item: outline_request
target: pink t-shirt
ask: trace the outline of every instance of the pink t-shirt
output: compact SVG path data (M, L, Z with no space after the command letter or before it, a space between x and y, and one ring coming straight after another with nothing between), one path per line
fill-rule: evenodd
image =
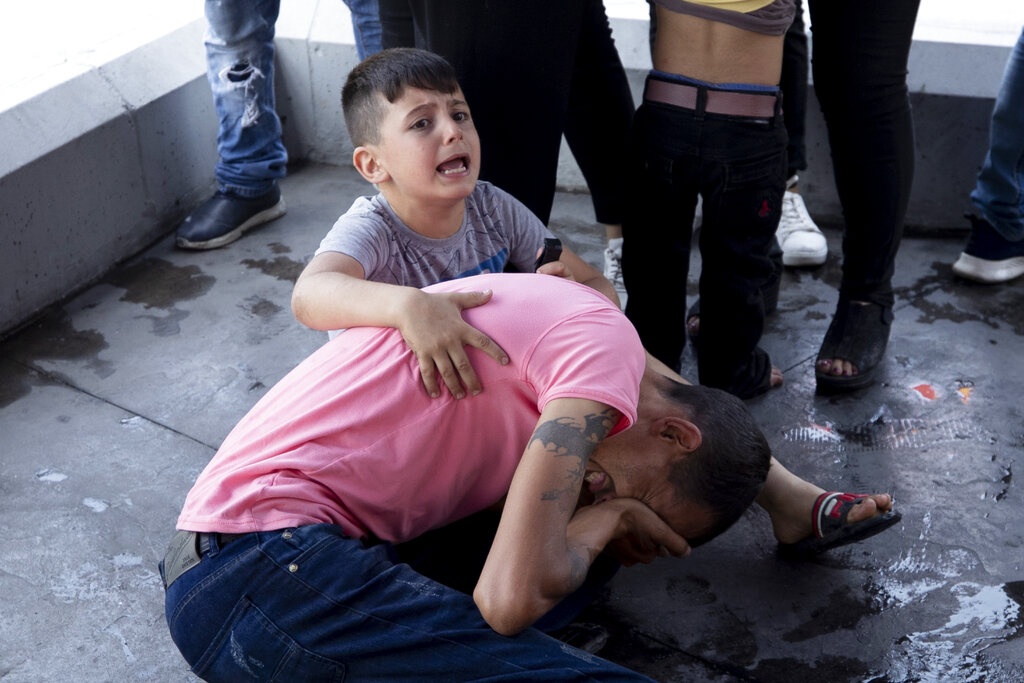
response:
M613 304L590 288L552 276L529 274L493 274L460 279L428 287L426 291L494 291L491 302L463 312L464 319L496 340L511 359L506 367L473 348L467 350L484 389L480 395L456 400L447 392L432 400L422 386L417 361L397 330L390 328L351 328L315 352L273 387L229 434L188 495L177 525L179 529L236 533L324 523L338 524L351 537L371 536L394 542L404 541L495 504L505 495L543 406L555 398L585 398L607 404L624 414L615 432L633 424L646 357L633 326Z

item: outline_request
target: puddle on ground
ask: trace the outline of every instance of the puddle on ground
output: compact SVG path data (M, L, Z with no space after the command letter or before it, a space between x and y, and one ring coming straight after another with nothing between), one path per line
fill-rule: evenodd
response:
M183 311L175 308L171 308L166 316L141 315L136 317L150 320L152 324L152 332L155 336L162 337L174 336L180 333L180 323L191 314L187 311Z
M281 306L267 299L257 296L252 296L245 300L244 310L257 317L267 322L278 313L283 310Z
M829 595L827 603L813 610L808 621L782 635L782 640L786 642L800 642L838 631L853 630L862 618L878 614L881 608L877 601L868 596L852 594L848 589L837 589Z
M991 646L1024 637L1024 580L1001 585L985 585L972 582L960 582L944 588L942 592L952 597L955 602L944 623L936 628L911 632L899 639L888 656L883 681L947 680L983 682L1022 679L1024 671L1009 672L1000 661L986 656L986 650Z
M685 651L709 662L713 662L721 666L741 666L745 668L754 664L759 652L757 634L759 625L739 616L729 609L715 610L713 620L702 621L702 639L686 647Z
M147 308L171 309L179 302L197 298L209 291L216 282L216 278L202 273L199 267L195 265L179 266L158 258L145 258L119 268L105 278L104 282L125 290L120 301L143 304Z
M282 256L278 256L272 260L264 259L245 259L241 261L242 265L252 269L257 269L266 275L273 277L279 280L294 283L305 267L304 263Z
M932 264L934 274L922 277L909 286L894 289L897 297L908 300L919 312L918 322L930 324L940 320L946 320L957 323L979 322L997 330L1004 325L1008 326L1018 335L1024 335L1024 312L1017 297L1000 297L998 289L994 290L992 285L982 285L962 280L953 275L951 264L937 261ZM951 291L962 297L971 299L968 306L960 308L950 303L936 303L927 298L937 291Z
M599 599L581 612L576 621L602 625L609 633L608 641L598 656L630 669L642 672L649 677L658 681L683 680L679 678L679 672L699 666L703 660L691 656L671 644L635 628L635 620Z
M5 373L2 382L0 382L0 410L12 404L19 399L29 394L33 383L30 378L20 373Z
M689 575L680 575L668 578L666 585L666 593L672 601L694 606L699 606L711 604L717 601L717 596L713 593L709 582L703 578Z
M840 251L830 249L826 259L825 263L820 266L805 271L793 271L784 268L783 279L784 284L787 277L792 277L798 272L802 275L805 272L809 274L813 280L822 282L829 285L837 291L842 279L842 255Z
M790 442L806 442L830 445L832 450L848 452L890 450L912 448L926 448L937 444L980 439L983 435L976 422L965 418L956 418L944 420L932 420L920 418L905 418L901 419L877 419L861 425L846 426L829 423L818 424L814 422L784 430L783 439Z
M896 629L891 650L872 680L891 682L916 681L983 681L1024 680L1024 670L1005 678L1005 667L998 659L985 655L988 647L1024 637L1024 580L1001 584L985 584L987 574L978 557L971 550L928 543L915 547L875 574L865 589ZM922 540L929 535L930 516L926 516Z
M56 309L22 331L9 342L10 356L28 364L38 360L51 360L84 361L86 367L102 378L110 376L115 371L113 362L99 359L100 352L108 348L108 344L102 334L95 330L79 330L75 328L69 315L62 309ZM2 403L4 395L12 392L0 392L0 404L7 405ZM13 394L22 395L28 391L16 392Z
M747 680L762 682L775 681L859 681L868 680L869 669L864 662L848 657L832 655L821 655L813 662L789 658L766 659L758 662L757 667L750 671L751 676Z

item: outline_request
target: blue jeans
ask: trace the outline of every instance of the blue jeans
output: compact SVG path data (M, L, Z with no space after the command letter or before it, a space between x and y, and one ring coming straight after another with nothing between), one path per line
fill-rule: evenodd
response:
M464 681L481 679L539 681L650 681L643 676L563 644L533 628L509 638L495 633L483 620L471 597L427 578L398 562L390 544L367 545L346 537L337 526L323 524L282 531L249 533L220 548L215 542L199 564L182 574L166 592L166 617L173 640L197 676L210 681L336 681L385 680Z
M382 50L382 31L379 15L378 0L343 0L351 12L353 26L356 42L357 51L360 61Z
M285 175L288 156L282 141L281 123L275 109L274 82L274 33L281 0L206 0L205 11L208 25L205 40L207 59L207 73L219 122L217 142L219 158L215 170L219 190L245 197L260 196L271 190L275 181ZM380 51L380 25L376 15L377 0L346 0L352 10L359 55Z
M1022 31L1006 67L992 117L990 133L990 146L971 198L984 217L1002 237L1010 241L1019 241L1024 238L1024 123L1024 31Z

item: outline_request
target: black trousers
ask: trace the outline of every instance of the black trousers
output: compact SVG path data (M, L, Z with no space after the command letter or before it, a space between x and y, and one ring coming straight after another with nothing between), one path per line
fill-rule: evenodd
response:
M634 204L624 224L623 274L628 296L626 314L635 326L647 351L676 370L686 341L685 314L692 227L698 194L704 201L699 243L702 261L700 284L701 318L698 352L699 383L720 388L746 399L769 389L771 364L767 354L757 346L764 326L766 292L777 273L769 256L780 214L785 183L787 134L780 115L768 120L725 115L705 114L656 102L644 102L635 115L629 169Z
M480 0L380 0L384 47L415 46L440 54L453 64L481 138L482 156L481 176L516 197L547 224L554 196L561 139L564 134L591 191L597 222L622 223L624 195L623 162L634 106L626 75L613 41L602 0L582 0L491 2Z
M785 123L789 139L787 148L788 156L787 178L807 168L806 147L806 113L808 94L808 80L809 66L808 43L803 17L802 4L801 0L796 0L796 10L793 22L785 34L782 69L780 83L783 96Z
M906 80L908 55L920 0L809 0L813 40L812 61L815 88L827 125L837 189L844 213L843 276L840 291L847 298L891 306L894 300L891 280L911 189L914 167L914 135Z

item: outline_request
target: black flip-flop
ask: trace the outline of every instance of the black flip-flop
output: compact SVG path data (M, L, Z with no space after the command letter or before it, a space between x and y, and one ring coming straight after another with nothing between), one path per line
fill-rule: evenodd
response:
M891 307L869 302L854 302L841 297L836 312L825 336L815 364L816 387L821 392L832 393L859 389L872 383L875 378L875 372L881 363L888 342L893 315ZM817 366L818 361L836 358L844 359L852 363L859 371L853 375L834 375L821 371Z
M825 492L818 497L812 509L812 522L813 532L811 536L793 544L779 544L778 549L780 556L786 559L806 559L831 549L870 538L896 524L901 518L901 514L894 510L851 524L846 521L851 509L865 500L868 495L837 492Z

